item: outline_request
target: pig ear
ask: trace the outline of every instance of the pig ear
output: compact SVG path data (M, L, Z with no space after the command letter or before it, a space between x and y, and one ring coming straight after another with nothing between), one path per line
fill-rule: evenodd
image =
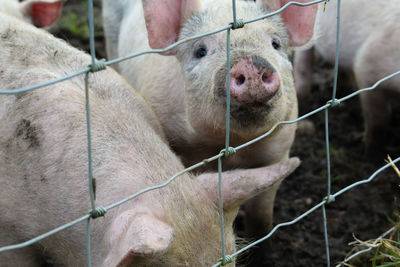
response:
M150 48L159 49L165 48L177 41L181 26L199 6L198 0L144 0L142 1Z
M114 221L109 232L110 236L110 246L111 250L106 260L109 266L116 265L111 259L119 259L118 267L130 266L146 257L151 257L155 254L163 253L168 249L172 242L173 238L173 230L170 226L159 220L154 216L148 212L126 211L117 217Z
M292 5L282 11L281 16L289 34L292 46L302 46L308 43L312 38L314 34L314 28L316 16L319 7L315 4L308 6L300 6ZM267 7L270 10L276 10L282 7L286 4L292 0L258 0L257 3ZM309 0L296 0L296 2L303 3L311 2Z
M21 3L20 6L21 13L25 16L30 18L33 24L38 27L45 27L50 26L60 17L63 3L63 0L28 0Z
M266 167L251 169L241 169L222 172L222 192L224 208L226 210L235 208L242 204L247 200L257 195L288 176L299 166L300 162L299 158L290 158ZM218 173L204 173L197 178L205 188L208 195L215 203L218 203Z

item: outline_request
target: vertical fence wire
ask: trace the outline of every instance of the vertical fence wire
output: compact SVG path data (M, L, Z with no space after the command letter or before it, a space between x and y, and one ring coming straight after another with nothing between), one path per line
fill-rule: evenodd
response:
M87 132L87 136L88 158L88 167L89 185L89 189L91 205L92 210L95 210L96 206L95 207L94 191L93 184L92 161L92 154L91 137L90 114L89 91L89 87L88 83L89 77L89 73L85 73L85 100L86 114ZM87 220L86 236L87 248L87 259L88 267L91 267L90 242L90 216Z
M326 250L327 263L327 267L330 267L330 258L329 241L329 237L327 229L328 228L327 223L326 206L326 204L325 203L322 207L323 220L324 226L324 235Z
M222 257L221 262L222 260L222 265L225 265L226 261L226 248L225 243L224 224L223 205L222 186L222 162L221 158L218 158L218 196L219 204L220 224L221 237L222 247Z
M227 68L226 79L227 83L226 94L226 127L225 148L225 155L227 156L229 146L230 136L230 102L231 102L230 98L231 94L230 95L231 87L231 80L230 67L231 63L230 48L230 29L227 30L226 48L227 58L226 62Z
M336 52L335 57L334 76L334 82L332 96L332 100L336 99L337 84L338 74L338 66L339 58L340 38L340 16L341 14L340 10L341 0L337 0L337 21L336 40Z
M88 148L88 152L89 180L89 188L91 203L92 211L96 210L95 199L95 190L93 180L92 159L91 150L92 152L91 141L90 114L89 91L89 72L87 72L85 76L85 87L86 109L87 131ZM93 0L88 0L89 39L90 41L90 51L92 63L91 65L92 69L95 67L96 61L95 45L94 36L94 27L93 4ZM87 266L91 267L91 253L90 230L90 222L91 218L89 217L87 220L86 236L87 250Z
M331 165L330 150L329 131L329 108L325 109L325 141L326 149L327 169L327 196L330 196L331 194Z
M86 221L86 237L87 261L87 266L90 267L92 266L91 261L91 249L90 232L90 222L91 218L89 217Z
M329 249L328 234L328 230L327 217L325 208L326 204L330 204L329 203L329 198L331 194L331 168L330 153L329 132L329 123L328 118L329 113L329 109L328 107L325 111L325 132L326 146L327 168L327 199L326 203L322 206L323 212L323 219L324 233L326 250L327 264L328 267L330 266L330 256Z
M236 0L232 0L232 7L233 19L233 23L235 29L237 25L237 20L236 5Z
M328 234L328 227L326 209L326 205L330 203L331 199L331 160L330 156L331 154L330 150L329 131L329 107L325 111L325 138L326 148L327 170L327 198L326 204L322 206L324 232L326 250L327 264L328 267L330 266L330 256ZM336 96L337 85L338 73L339 50L340 36L340 0L337 0L337 18L336 41L336 52L335 57L334 78L334 82L332 95L331 106L332 107L337 103L335 102Z
M87 138L88 168L89 188L91 207L93 211L96 208L95 203L95 195L93 183L93 179L92 158L92 152L91 131L90 111L89 94L89 73L85 73L85 102L86 116L87 134Z
M90 52L92 60L92 66L94 66L96 61L95 45L94 36L94 25L93 6L93 0L88 0L88 6L89 32L90 50Z

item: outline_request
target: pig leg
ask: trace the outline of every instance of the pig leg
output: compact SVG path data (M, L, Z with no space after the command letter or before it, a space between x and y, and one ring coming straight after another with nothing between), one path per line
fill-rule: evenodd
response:
M272 186L265 192L249 200L244 206L246 213L245 224L246 234L249 236L254 236L261 237L267 234L272 227L273 209L275 196L280 184L280 181Z
M314 47L309 48L311 49L300 51L296 51L294 58L294 79L296 91L300 111L300 115L310 111L307 108L311 98L310 95L312 85L312 81L314 60ZM309 136L313 135L315 131L315 127L313 123L309 120L301 120L298 124L297 130L297 134L305 136Z
M104 24L103 22L105 36L107 55L108 59L114 59L118 57L118 46L120 29L121 25L121 21L123 17L125 8L127 8L121 0L115 0L111 1L103 1L102 6L103 4L103 18ZM116 68L117 64L112 67Z
M294 58L294 78L297 96L299 105L302 110L310 100L310 94L312 82L313 69L314 59L314 47L310 48L310 49L302 51L296 51Z
M384 149L385 151L385 137L387 133L387 128L389 123L390 117L390 105L386 102L387 98L384 91L384 88L377 88L376 91L364 93L360 95L362 110L363 110L365 135L364 134L365 150L366 156L371 157L376 160L383 160L385 156Z
M370 87L380 79L400 69L398 53L397 41L394 39L399 37L392 29L384 28L377 32L375 32L370 35L358 52L355 60L354 69L355 76L359 89L363 88ZM384 148L391 112L390 101L392 97L388 97L390 93L394 94L399 92L399 85L400 79L398 76L384 82L372 91L360 94L365 126L365 151L368 156L373 156L375 160L381 160L385 157Z
M279 181L263 193L251 199L244 204L245 215L244 219L245 231L246 237L251 238L261 238L268 234L268 232L272 229L273 223L273 218L274 200L278 189L282 181ZM251 264L256 264L253 266L259 266L259 265L267 255L265 255L265 251L268 251L268 246L270 246L270 242L262 242L253 250L249 262ZM254 239L249 241L255 241Z

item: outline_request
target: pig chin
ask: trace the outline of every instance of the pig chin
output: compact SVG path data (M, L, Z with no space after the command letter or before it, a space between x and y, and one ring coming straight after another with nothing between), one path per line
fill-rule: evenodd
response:
M261 102L241 103L231 96L230 105L230 115L232 123L233 130L247 131L264 130L265 126L270 124L271 118L276 116L275 112L273 112L277 103L282 96L282 92L278 91L272 98L267 101ZM222 88L218 90L215 96L216 102L223 107L226 112L226 88Z

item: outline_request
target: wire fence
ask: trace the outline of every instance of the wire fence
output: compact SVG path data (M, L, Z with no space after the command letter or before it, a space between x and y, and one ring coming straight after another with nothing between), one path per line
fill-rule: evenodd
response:
M185 42L226 31L227 35L227 65L230 66L230 31L242 28L246 24L265 19L278 14L291 5L306 6L322 3L326 4L330 0L323 0L311 1L307 3L289 2L281 8L275 11L247 21L243 21L236 18L235 0L233 0L233 22L222 28L181 40L164 49L155 49L132 54L125 57L106 61L97 61L94 46L93 13L93 0L88 0L88 5L90 40L90 52L92 60L91 66L85 67L80 71L45 83L13 90L1 90L0 95L16 94L33 90L67 80L80 75L85 75L85 88L88 158L89 180L89 189L92 209L85 215L48 232L22 243L0 247L0 253L28 246L54 234L70 227L80 222L86 221L87 265L91 267L90 242L90 221L103 215L108 211L147 192L165 187L184 173L189 172L218 159L219 191L219 200L222 247L221 260L212 266L222 266L231 262L236 257L247 250L271 237L279 228L292 225L321 208L323 213L324 231L327 259L327 266L331 266L328 235L328 224L325 207L344 193L360 185L372 182L378 174L400 161L400 156L377 170L369 177L354 183L333 194L331 192L331 167L329 139L329 126L328 113L329 109L357 95L367 91L373 90L383 82L400 74L400 70L376 82L373 86L358 90L340 99L336 99L336 93L338 70L339 35L340 27L340 19L337 23L337 41L334 80L332 99L322 106L294 120L278 122L266 133L248 142L236 147L230 147L229 140L230 89L227 85L227 96L226 137L225 148L219 154L206 159L183 170L169 178L162 184L144 189L124 199L105 207L95 205L92 169L90 111L88 89L88 81L92 72L100 71L113 64L146 54L155 53L164 53ZM223 226L223 214L221 190L222 163L221 158L227 157L248 146L270 135L279 125L292 124L323 111L325 112L325 125L327 168L327 195L321 202L293 220L276 225L266 236L242 248L231 255L227 255L225 251L225 240ZM367 252L370 248L359 252L344 260L345 263L361 253ZM394 227L377 239L379 239L389 234L395 229ZM340 4L341 0L337 0L338 4L338 19L340 16ZM229 82L229 68L227 68L227 79Z

